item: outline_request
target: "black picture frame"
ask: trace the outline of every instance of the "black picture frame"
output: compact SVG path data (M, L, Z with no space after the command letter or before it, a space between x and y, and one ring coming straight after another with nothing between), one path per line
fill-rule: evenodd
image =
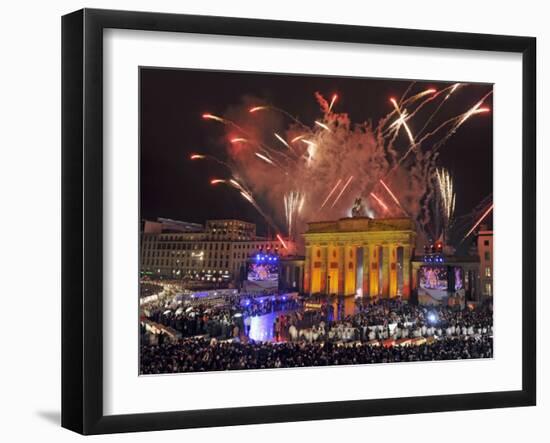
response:
M62 20L62 426L83 434L96 434L312 420L525 406L536 405L536 114L536 38L524 37L278 21L237 18L83 9L64 16ZM104 415L103 410L102 270L103 262L103 122L103 30L108 28L307 40L508 52L521 54L523 67L522 130L523 186L522 227L522 389L515 391L310 403L120 415Z

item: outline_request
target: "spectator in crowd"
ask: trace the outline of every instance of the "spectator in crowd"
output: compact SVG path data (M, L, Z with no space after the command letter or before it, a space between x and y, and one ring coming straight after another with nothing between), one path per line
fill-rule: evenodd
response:
M174 343L164 342L157 345L141 347L140 372L144 374L156 374L180 372L188 372L297 367L381 363L488 358L492 358L492 336L479 336L477 337L450 337L417 346L375 346L362 342L335 344L331 342L321 343L309 343L305 341L278 343L237 343L210 341L203 338L184 339Z
M184 309L181 305L160 300L151 303L142 309L145 318L177 331L182 338L170 341L164 333L154 338L142 327L141 356L141 373L155 373L308 366L478 358L492 357L492 312L490 307L481 307L475 310L459 310L445 306L433 307L416 306L399 300L383 300L370 303L358 303L354 314L345 316L342 309L336 321L329 303L314 311L304 311L299 300L280 297L256 297L228 297L218 304L202 301ZM276 312L272 326L276 343L255 342L248 339L252 317L266 314ZM418 339L419 345L399 346L397 340Z

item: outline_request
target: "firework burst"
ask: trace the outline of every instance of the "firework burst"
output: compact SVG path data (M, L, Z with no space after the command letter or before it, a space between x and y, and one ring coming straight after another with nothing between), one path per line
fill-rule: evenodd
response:
M354 124L346 113L333 111L338 97L335 93L329 101L319 93L314 94L321 109L321 117L308 126L289 112L271 104L248 107L236 119L204 113L203 118L221 123L226 128L227 152L221 157L194 153L191 159L214 160L226 166L230 173L223 183L236 189L242 197L256 208L277 233L286 232L290 239L297 239L308 221L340 218L348 215L352 203L358 196L374 204L368 215L375 217L412 217L421 232L433 231L434 219L440 219L437 231L441 234L449 229L453 220L456 198L451 174L445 169L437 168L437 152L453 134L473 117L489 111L483 104L491 92L477 99L470 108L444 120L436 118L444 104L452 102L452 97L467 88L467 84L454 84L437 90L433 88L419 90L413 82L399 99L390 98L386 105L389 112L375 125L369 120ZM272 118L277 118L277 125L273 125Z
M436 219L441 221L437 238L441 237L444 241L448 240L444 237L446 237L452 223L455 209L456 195L454 191L454 187L452 178L448 170L443 168L439 169L436 169L437 195L436 203L439 210L440 216Z
M286 222L287 230L289 238L293 238L293 230L295 221L302 211L305 201L305 194L297 191L292 191L284 195L283 200L284 205Z

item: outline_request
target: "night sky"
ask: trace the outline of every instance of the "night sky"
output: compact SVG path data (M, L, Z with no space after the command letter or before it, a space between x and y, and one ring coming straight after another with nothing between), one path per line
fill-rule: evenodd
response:
M147 68L140 69L141 219L164 217L200 223L210 218L236 218L257 223L259 232L265 232L265 223L256 210L233 189L226 186L210 186L210 178L228 175L223 167L208 161L189 161L190 153L209 153L223 157L225 150L223 143L225 129L222 124L202 119L201 115L206 112L222 116L230 109L250 102L250 96L288 111L309 126L322 115L313 94L318 91L328 99L336 92L339 97L336 110L348 112L352 121L358 123L370 119L375 122L392 110L389 97L400 98L412 81L332 77ZM492 112L469 119L441 149L438 164L448 168L453 174L457 199L455 212L457 216L470 212L482 199L492 192L493 170L493 155ZM437 117L439 122L471 108L481 97L492 89L492 84L469 84L467 88L459 88L442 108ZM450 84L430 81L417 82L410 92L415 93L430 87L440 89ZM492 109L492 96L483 105Z

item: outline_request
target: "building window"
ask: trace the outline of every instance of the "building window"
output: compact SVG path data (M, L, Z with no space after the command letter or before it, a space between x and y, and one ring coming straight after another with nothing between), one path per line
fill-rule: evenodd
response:
M486 277L490 278L491 276L491 269L490 267L486 267L485 270L485 277Z
M484 240L484 246L489 246L489 240Z
M490 252L486 251L484 255L485 261L490 261L491 257L490 256Z
M485 294L489 296L493 295L492 294L492 287L491 283L485 283Z

